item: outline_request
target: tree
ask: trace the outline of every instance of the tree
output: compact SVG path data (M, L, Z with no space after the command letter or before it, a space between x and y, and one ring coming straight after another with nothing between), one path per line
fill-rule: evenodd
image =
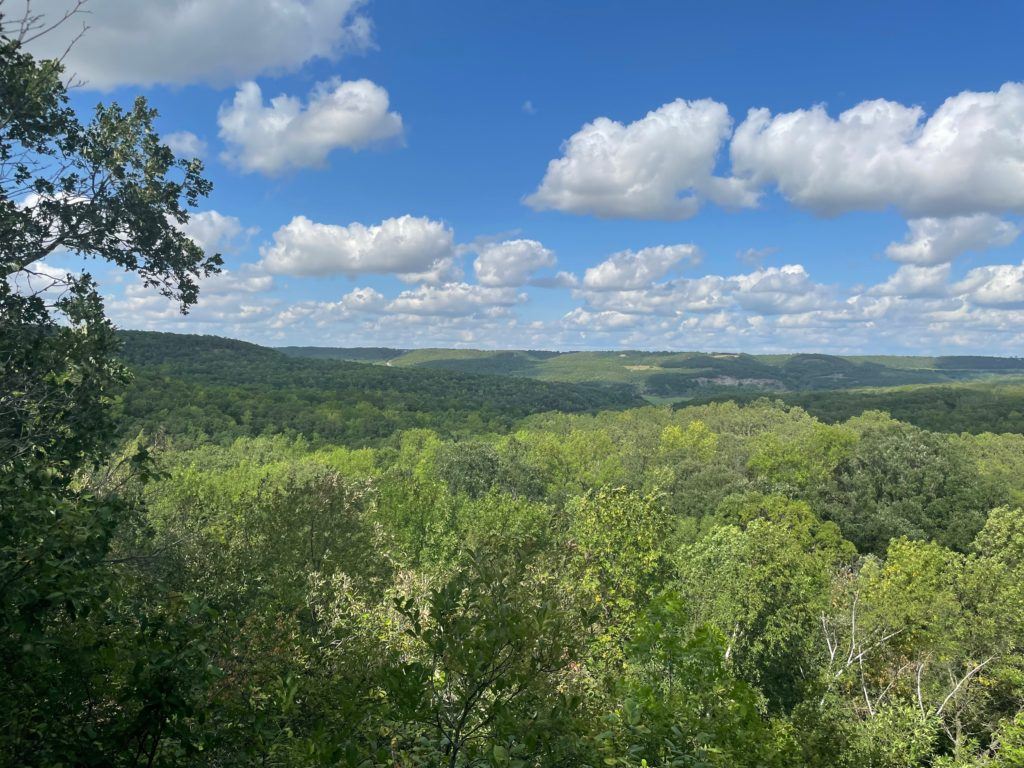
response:
M627 650L624 667L615 682L615 708L605 719L606 730L595 737L605 765L628 767L637 766L757 766L780 766L791 745L774 738L755 688L737 678L726 655L726 638L709 625L691 629L685 606L675 591L670 589L653 599L638 621Z
M717 512L722 523L693 544L683 546L676 554L681 596L686 600L695 625L711 624L727 637L726 653L742 678L761 687L775 708L790 709L811 682L808 678L817 656L820 613L827 604L833 572L853 558L853 547L842 538L836 525L818 520L805 503L776 496L752 493L727 497Z
M88 273L71 277L43 261L60 252L101 259L130 271L186 310L197 300L199 279L218 270L220 257L206 254L182 232L190 208L211 190L198 160L180 160L162 143L153 125L156 113L140 98L129 109L100 104L89 122L83 124L70 106L61 61L37 61L24 47L76 14L82 2L53 24L29 13L13 19L0 0L0 272L0 668L0 698L9 703L5 715L6 757L25 766L96 753L102 718L94 685L99 679L114 688L131 683L111 679L119 667L115 641L131 633L118 631L117 585L125 564L110 561L115 539L133 512L126 500L104 488L91 487L82 474L108 458L113 431L108 402L127 375L115 358L117 345L96 284ZM139 737L146 745L137 752L153 758L171 711L141 703L141 711L158 711L160 721ZM144 470L145 452L126 458L126 464Z
M152 127L156 113L140 96L127 111L116 104L97 106L92 121L83 125L69 104L61 61L36 61L23 47L48 29L39 17L8 18L0 1L0 70L5 86L0 92L0 231L6 250L0 257L5 277L24 270L60 249L107 260L139 275L148 286L155 286L186 308L198 298L197 279L218 270L219 256L208 255L180 229L189 219L188 209L211 191L198 159L177 159Z
M572 721L580 705L563 695L559 678L579 659L579 644L593 615L574 608L529 541L515 543L497 538L463 554L456 571L444 583L430 591L422 605L413 598L399 599L396 606L408 621L408 634L414 641L411 661L402 677L417 682L402 689L417 693L399 716L407 722L422 724L436 752L424 758L423 765L478 765L491 758L500 765L512 758L541 760L540 764L572 764L565 756L575 750Z

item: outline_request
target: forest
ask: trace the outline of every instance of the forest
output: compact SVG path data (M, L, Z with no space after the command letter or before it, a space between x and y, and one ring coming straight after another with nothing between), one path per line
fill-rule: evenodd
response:
M25 287L46 256L63 247L121 268L187 311L223 264L179 228L211 189L199 161L179 158L161 141L148 103L99 106L85 123L71 108L60 62L35 60L21 45L37 26L4 24L0 19L0 266L0 666L0 765L25 767L529 768L1009 768L1024 765L1024 440L1021 385L985 374L1017 371L1019 360L936 360L916 386L860 390L799 384L842 368L875 376L851 386L891 385L899 365L810 354L770 360L707 353L641 369L669 377L783 370L783 387L742 400L660 402L646 383L614 376L529 377L506 355L495 369L384 365L393 350L371 349L357 362L329 352L294 354L220 337L117 331L91 274L50 275L43 291ZM537 366L562 359L607 367L608 352L582 358L533 352Z
M268 349L223 339L132 332L111 337L130 370L108 405L112 452L75 468L61 525L45 519L13 532L21 567L7 570L4 690L8 707L2 760L17 765L95 764L340 766L449 765L798 766L1011 766L1024 755L1024 539L1024 433L962 433L955 417L929 431L874 409L822 419L777 398L670 406L644 405L630 389L289 358ZM22 486L23 504L41 490Z
M553 410L570 412L620 408L645 404L627 384L575 384L434 370L415 371L331 360L294 359L268 348L228 339L128 331L117 334L123 344L121 357L134 371L134 382L115 406L121 434L130 435L145 427L200 441L205 438L284 433L361 445L391 435L395 430L423 427L439 429L447 434L469 434L485 431L505 431L519 419L532 413Z
M441 369L474 373L511 375L543 380L582 383L631 383L640 394L687 399L716 390L730 393L825 390L959 382L1024 375L1024 358L969 356L840 356L823 354L757 355L727 352L658 352L627 349L615 352L519 350L432 349L407 350L384 348L280 347L280 351L292 357L373 362L391 367Z

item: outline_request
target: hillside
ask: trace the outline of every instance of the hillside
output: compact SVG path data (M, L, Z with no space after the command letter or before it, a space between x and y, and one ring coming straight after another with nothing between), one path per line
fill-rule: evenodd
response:
M293 357L300 357L361 362L385 362L393 358L403 355L407 350L382 347L366 347L342 348L307 346L287 346L276 348L277 352Z
M1024 433L1024 376L1005 376L961 383L844 390L788 392L769 395L790 405L799 406L815 417L827 423L838 423L872 410L887 412L894 418L931 431L959 433ZM721 394L677 404L679 407L700 403L735 401L741 403L749 403L766 396L764 394L734 393L730 395Z
M442 349L404 350L372 348L285 347L281 351L291 356L374 361L396 368L425 368L532 378L547 381L630 384L644 397L656 401L750 392L783 392L948 383L1004 374L1024 374L1024 359L974 356L954 357L837 356L821 354L765 355L689 352L559 352L524 350L497 351Z
M445 370L411 370L337 360L290 357L272 349L219 337L130 331L122 332L123 358L135 373L135 381L118 403L118 418L125 435L145 428L179 436L231 438L268 433L293 433L350 444L368 444L402 429L428 427L445 434L461 434L486 430L502 431L526 415L547 411L586 412L627 407L643 403L629 387L536 381L525 378L477 375Z

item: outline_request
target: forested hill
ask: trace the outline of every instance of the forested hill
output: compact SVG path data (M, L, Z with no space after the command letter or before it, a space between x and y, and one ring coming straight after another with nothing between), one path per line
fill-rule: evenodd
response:
M365 347L343 348L308 346L288 346L276 348L280 352L289 356L362 362L385 362L403 355L409 350L381 347Z
M840 423L868 411L883 411L900 420L931 431L955 433L1024 433L1024 376L1002 376L979 381L949 384L823 391L804 391L773 394L771 398L799 407L826 423ZM734 393L724 394L677 403L677 407L713 402L734 401L743 404L763 398L763 394Z
M702 397L718 393L823 390L958 382L1003 374L1024 374L1024 359L975 356L947 357L840 356L812 353L781 355L754 355L734 353L621 351L567 352L524 350L423 349L299 347L285 347L280 350L291 356L366 361L396 367L442 369L474 373L510 375L552 381L629 383L650 399Z
M436 370L409 370L344 361L289 357L273 349L221 337L134 331L123 331L123 358L136 375L117 405L119 422L125 435L144 429L181 437L231 439L239 436L272 433L302 434L309 438L355 445L370 444L403 429L426 427L451 435L504 430L523 416L546 411L586 412L635 406L643 403L628 385L574 384Z

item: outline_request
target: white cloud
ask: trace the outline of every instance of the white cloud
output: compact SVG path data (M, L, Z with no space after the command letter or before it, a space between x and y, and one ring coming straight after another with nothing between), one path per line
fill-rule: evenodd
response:
M526 284L533 273L540 269L552 267L556 264L555 254L536 240L517 239L485 244L479 248L479 253L474 262L474 270L479 284L487 286L520 286Z
M915 297L940 297L949 293L950 264L944 264L928 265L906 264L902 266L885 282L871 289L869 293L873 295Z
M200 301L210 294L246 294L266 292L273 288L273 277L262 273L255 265L243 265L237 272L222 268L220 273L203 278L199 280Z
M269 322L270 327L276 330L291 328L310 321L318 330L335 323L351 323L362 318L363 322L369 317L383 316L386 312L387 300L382 294L372 287L356 287L336 302L324 301L303 301L280 310Z
M405 215L398 218L389 218L377 225L367 226L357 222L344 226L313 222L304 216L297 216L273 234L273 243L261 247L262 265L269 273L307 276L376 274L424 272L436 268L438 262L451 257L453 250L453 232L443 222Z
M644 118L626 125L603 116L586 124L563 144L563 157L551 161L539 188L525 201L536 210L552 209L579 214L592 214L603 218L684 219L695 216L705 198L730 206L748 206L756 203L756 194L737 181L713 176L716 158L731 129L731 120L725 105L711 100L687 101L679 99L648 113Z
M1024 83L1006 83L996 92L963 92L946 100L928 119L921 108L881 99L863 102L832 119L822 105L773 116L768 109L752 109L734 134L730 147L734 173L758 185L774 184L787 200L827 216L847 211L896 208L913 217L946 217L985 212L1024 211Z
M736 302L742 309L768 315L801 313L826 307L833 303L831 293L827 287L813 282L803 265L786 265L780 268L771 267L759 269L752 273L731 278Z
M237 217L224 215L214 210L191 213L189 221L181 227L182 231L205 251L210 252L222 252L234 250L239 247L241 238L253 235L259 230L255 227L245 228Z
M591 291L628 290L643 288L662 278L679 265L694 266L700 262L703 255L697 246L690 244L648 247L637 251L627 250L615 253L602 263L586 270L583 280L584 288Z
M199 305L210 296L215 294L219 296L262 293L270 290L274 287L273 276L265 274L256 264L241 264L236 271L224 267L218 273L198 278L197 283L199 287ZM125 284L122 293L123 297L136 298L153 298L155 302L166 302L171 310L175 312L179 311L179 304L168 300L138 279L133 279Z
M996 265L980 267L970 270L964 278L953 288L957 292L963 294L968 301L977 306L997 308L1024 308L1024 264L1019 265Z
M747 311L770 315L800 313L824 308L834 303L832 290L812 281L802 265L786 265L782 267L761 268L751 273L731 276L707 275L697 278L682 278L626 290L585 290L577 293L589 306L598 310L637 314L679 316L689 313L704 313L726 309Z
M612 331L633 328L642 322L642 317L634 314L629 314L612 310L592 312L578 306L562 317L562 322L569 326L594 331Z
M223 86L260 75L293 71L315 58L334 60L345 53L363 51L372 45L371 22L359 12L362 0L95 0L87 5L88 14L76 18L54 33L43 36L31 46L34 54L59 58L84 21L90 28L69 51L65 64L92 89L108 90L120 85L148 86L160 83L178 85L200 82ZM69 0L32 0L32 10L55 20L69 8Z
M404 291L387 306L390 312L416 315L439 316L460 316L478 314L512 306L524 302L527 296L509 287L491 287L461 283L450 283L439 286L423 285L411 290Z
M674 280L639 289L616 291L596 291L580 290L577 295L585 300L588 306L600 310L609 310L632 314L652 314L676 316L689 312L706 312L729 306L731 302L729 294L732 288L728 279L717 275L707 275L699 278Z
M1020 231L1016 225L989 214L982 213L968 216L960 216L944 219L927 217L908 221L908 232L904 241L890 243L885 252L887 256L897 261L921 265L932 265L950 262L965 252L978 251L1009 245L1016 239Z
M207 150L207 143L190 131L180 131L168 134L162 137L165 144L179 157L192 158L200 158L204 156Z
M278 300L268 293L273 287L272 278L260 272L256 265L244 264L236 271L226 270L199 280L199 299L186 316L181 314L179 305L147 287L134 275L124 284L119 294L106 295L105 302L111 318L119 327L193 333L215 333L232 336L250 335L253 327L270 321Z
M523 102L521 109L524 113L532 115L536 113L536 108L531 100L527 100Z
M399 273L396 275L398 279L406 283L426 283L434 285L459 281L464 277L464 272L458 256L445 256L434 261L425 269L420 271Z
M346 309L357 312L368 312L372 313L382 311L386 304L385 297L377 291L371 287L357 288L346 294L341 300L341 305Z
M305 106L297 98L281 94L265 105L260 87L254 82L243 83L232 102L221 107L218 115L219 135L229 145L221 158L245 172L258 172L273 176L289 170L322 167L331 151L339 148L360 149L377 142L400 137L403 129L401 115L389 111L389 97L386 89L368 80L344 81L336 80L316 84Z

